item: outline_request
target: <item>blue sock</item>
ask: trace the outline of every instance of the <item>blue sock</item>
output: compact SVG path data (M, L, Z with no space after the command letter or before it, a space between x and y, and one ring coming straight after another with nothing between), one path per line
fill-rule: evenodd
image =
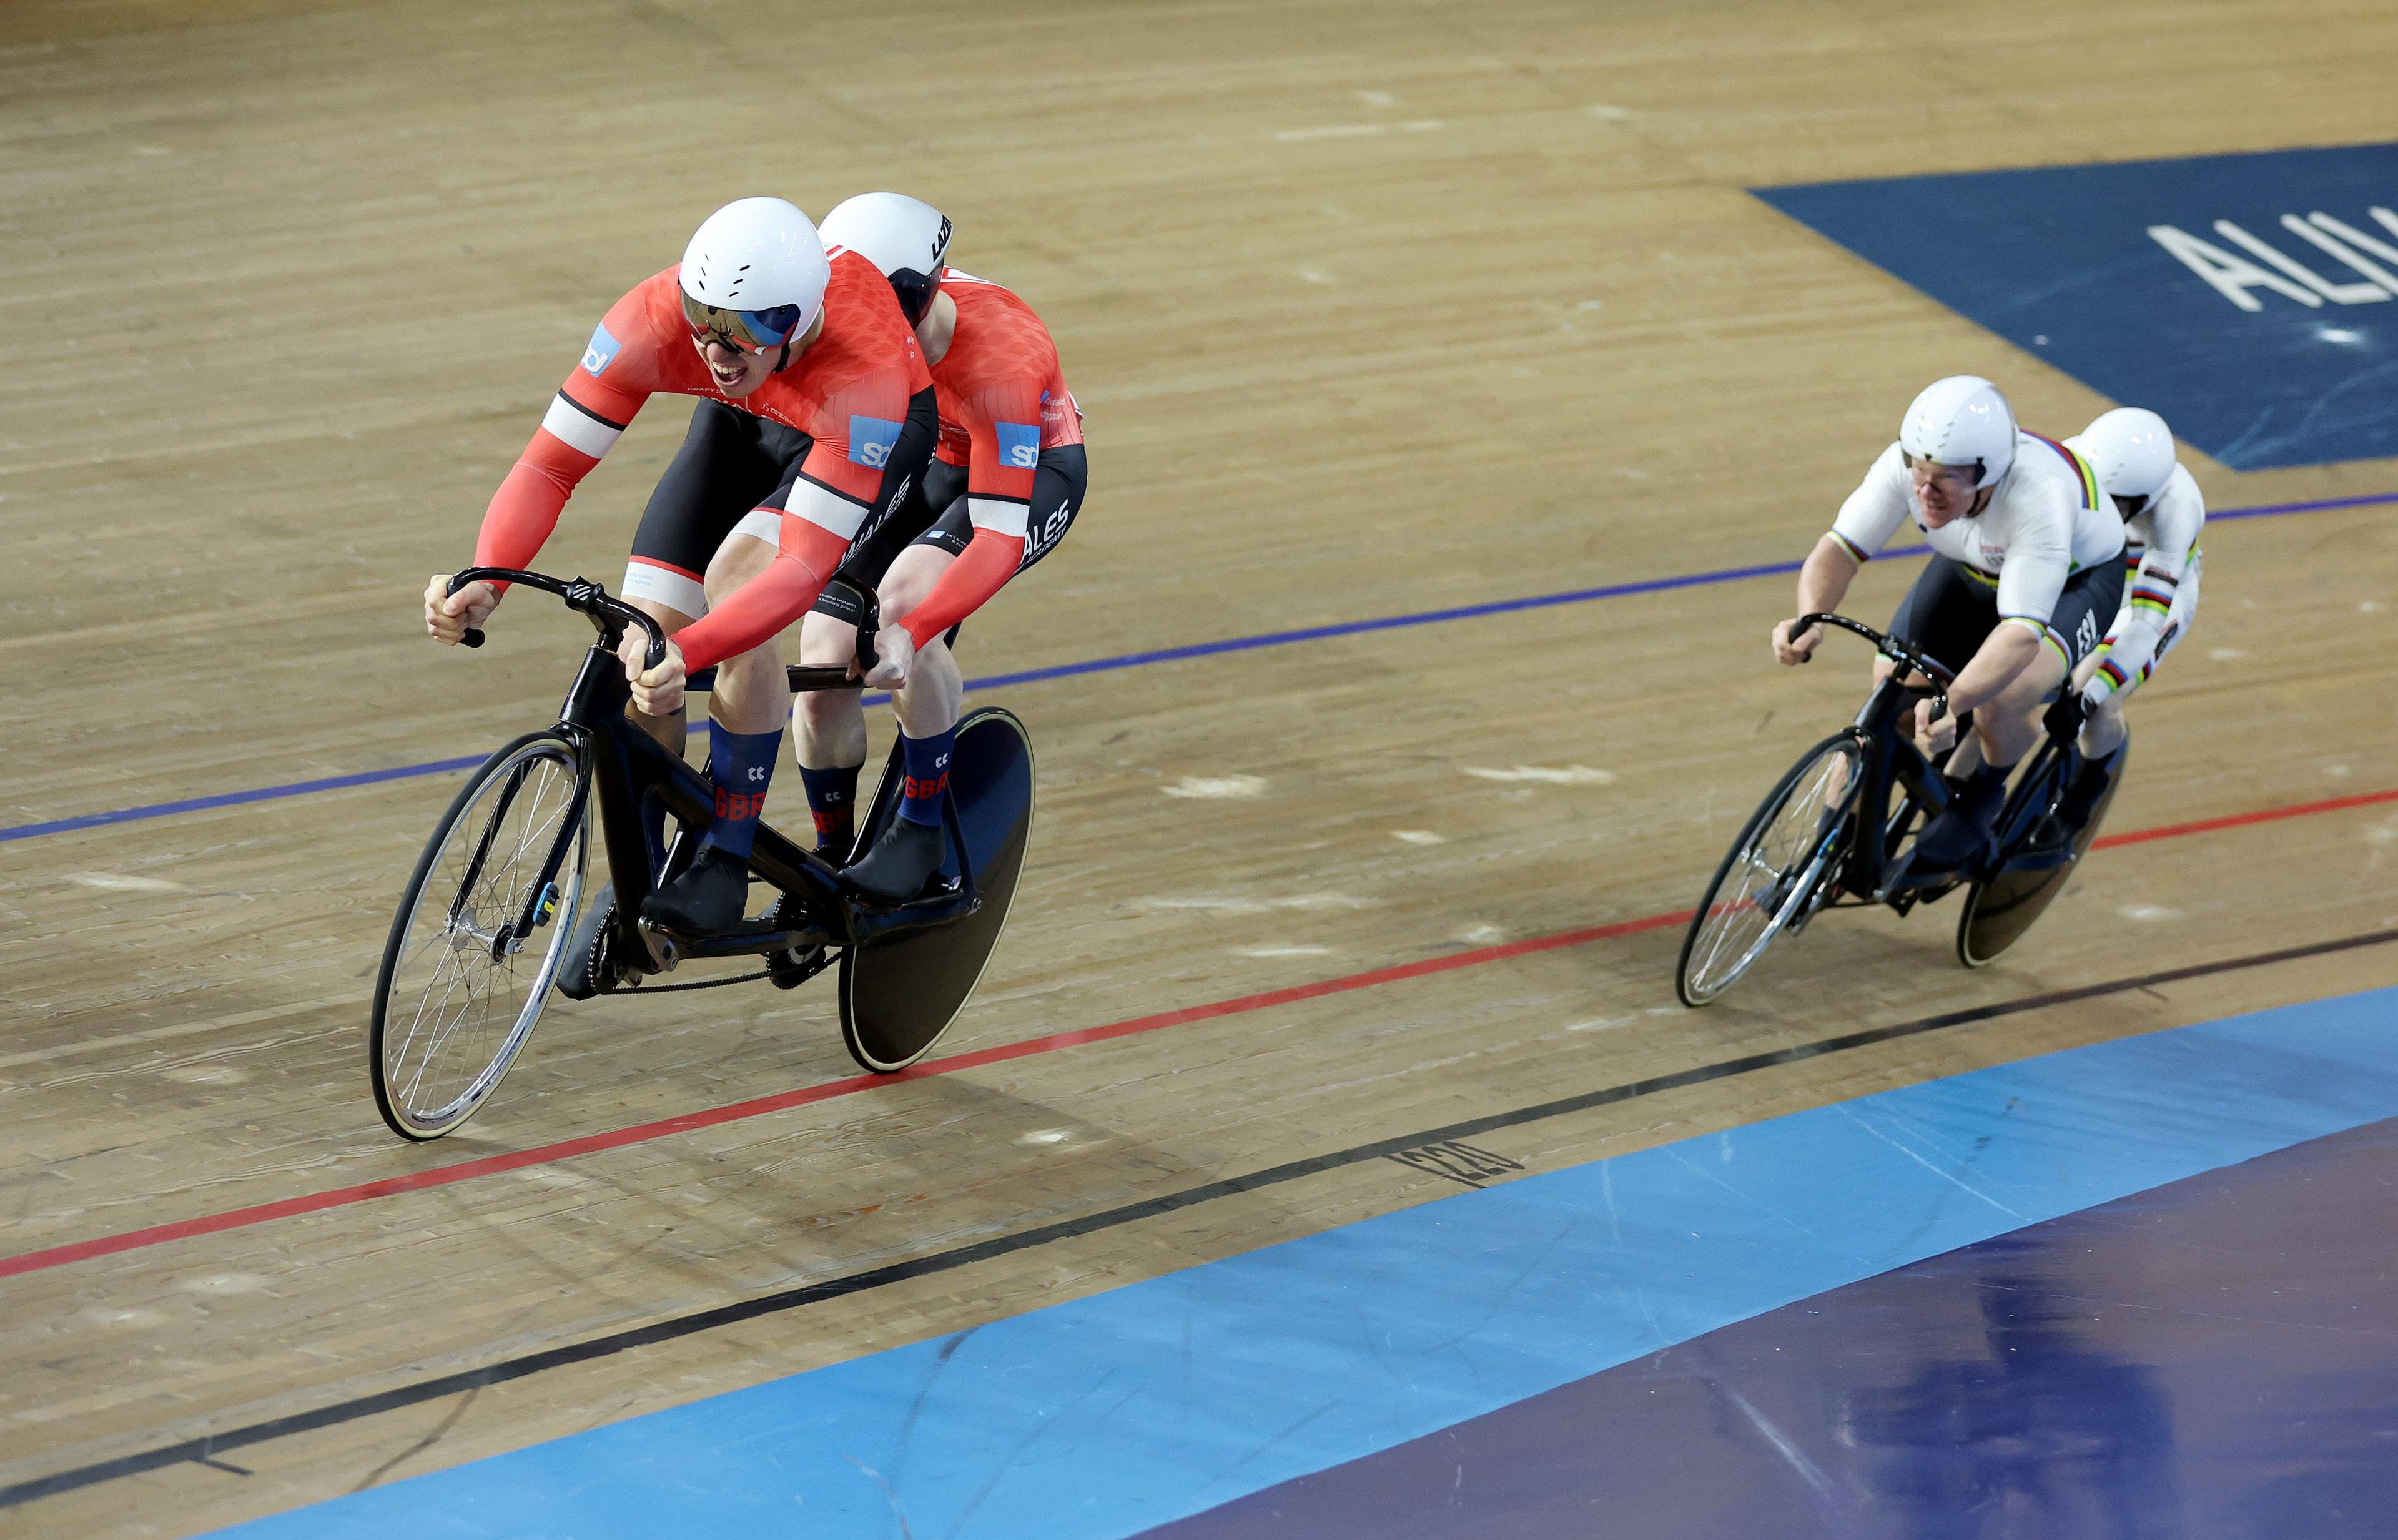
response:
M948 788L955 735L953 728L923 739L902 735L905 793L899 816L913 822L938 827L942 822L942 803Z
M761 734L735 734L711 719L709 774L716 786L713 821L706 837L709 846L744 860L751 854L755 832L779 750L782 728Z
M855 795L861 766L810 767L802 764L800 769L815 830L818 847L836 846L845 848L853 842L855 828Z

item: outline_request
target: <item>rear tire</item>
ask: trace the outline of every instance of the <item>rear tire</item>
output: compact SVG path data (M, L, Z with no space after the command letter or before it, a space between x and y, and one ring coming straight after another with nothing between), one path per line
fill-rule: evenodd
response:
M371 1006L369 1073L379 1112L394 1132L415 1141L438 1138L463 1125L492 1095L530 1038L566 951L581 894L588 845L586 781L574 745L553 731L528 734L499 750L470 777L437 826L408 883L386 941ZM534 892L547 859L561 836L570 841L545 901ZM528 936L514 934L529 906L538 918Z
M1800 758L1753 814L1718 869L1693 915L1681 950L1676 976L1677 996L1694 1009L1714 1001L1747 973L1775 939L1803 923L1821 904L1851 832L1854 805L1861 791L1864 746L1852 730L1828 736Z
M2122 778L2120 771L2073 840L2070 858L2046 868L2010 871L2003 866L1990 877L1969 886L1956 938L1957 956L1967 968L1987 967L2015 943L2065 888L2103 822ZM2055 798L2060 757L2053 744L2044 744L2011 796L1998 824L2002 851L2020 839Z
M1004 930L1033 825L1034 763L1030 735L1020 721L1004 709L987 708L967 713L959 723L950 769L951 791L971 854L980 909L959 920L852 945L840 957L839 996L843 1040L855 1061L872 1073L896 1073L920 1060L948 1031L980 979ZM896 751L860 831L858 849L869 848L887 819L897 817L898 763ZM944 857L944 874L958 874L955 850Z

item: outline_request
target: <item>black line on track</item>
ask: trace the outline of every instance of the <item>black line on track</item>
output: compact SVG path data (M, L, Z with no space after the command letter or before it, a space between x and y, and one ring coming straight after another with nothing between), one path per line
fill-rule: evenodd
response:
M0 1508L187 1462L228 1469L220 1452L339 1425L830 1300L948 1271L1410 1150L1435 1141L1465 1140L1490 1132L1936 1031L2175 982L2398 941L2398 927L1972 1007L1758 1053L1361 1144L939 1252L719 1306L141 1452L98 1462L0 1488Z

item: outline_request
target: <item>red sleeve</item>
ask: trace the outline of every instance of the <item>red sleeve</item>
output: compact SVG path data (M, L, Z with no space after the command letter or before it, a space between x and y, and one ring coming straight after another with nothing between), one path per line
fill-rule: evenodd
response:
M1025 547L1024 537L1008 535L993 529L977 527L966 549L942 574L923 602L901 622L920 648L966 617L993 597L1017 571Z
M659 343L651 318L653 277L620 299L596 329L583 357L554 399L542 424L488 506L478 536L475 564L524 568L538 555L577 484L610 449L660 382Z
M1027 369L1010 367L1004 372L977 382L955 397L969 440L968 492L971 496L1030 504L1042 442L1041 380Z
M474 564L525 569L531 564L554 529L563 507L583 476L599 462L597 457L580 453L540 429L496 492L482 520Z
M778 552L766 572L738 588L721 604L675 636L688 670L696 671L759 646L807 613L848 550L848 539L798 515L787 512L782 517Z
M813 443L801 467L802 477L857 505L862 514L872 507L880 494L886 468L907 420L910 396L905 372L896 359L859 369L848 379L828 384L823 399L808 418Z

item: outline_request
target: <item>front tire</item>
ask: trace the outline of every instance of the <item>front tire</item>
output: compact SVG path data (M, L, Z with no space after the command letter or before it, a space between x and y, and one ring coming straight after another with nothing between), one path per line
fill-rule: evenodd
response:
M378 1110L394 1132L416 1141L438 1138L463 1125L491 1096L529 1039L567 950L587 858L587 781L575 745L551 730L526 735L496 752L468 779L437 826L408 882L386 942L371 1006L369 1069Z
M1864 746L1852 731L1828 736L1798 760L1757 809L1722 861L1692 916L1677 967L1676 993L1684 1005L1694 1008L1711 1003L1748 972L1775 939L1797 926L1820 905L1849 832L1854 804L1861 792Z

